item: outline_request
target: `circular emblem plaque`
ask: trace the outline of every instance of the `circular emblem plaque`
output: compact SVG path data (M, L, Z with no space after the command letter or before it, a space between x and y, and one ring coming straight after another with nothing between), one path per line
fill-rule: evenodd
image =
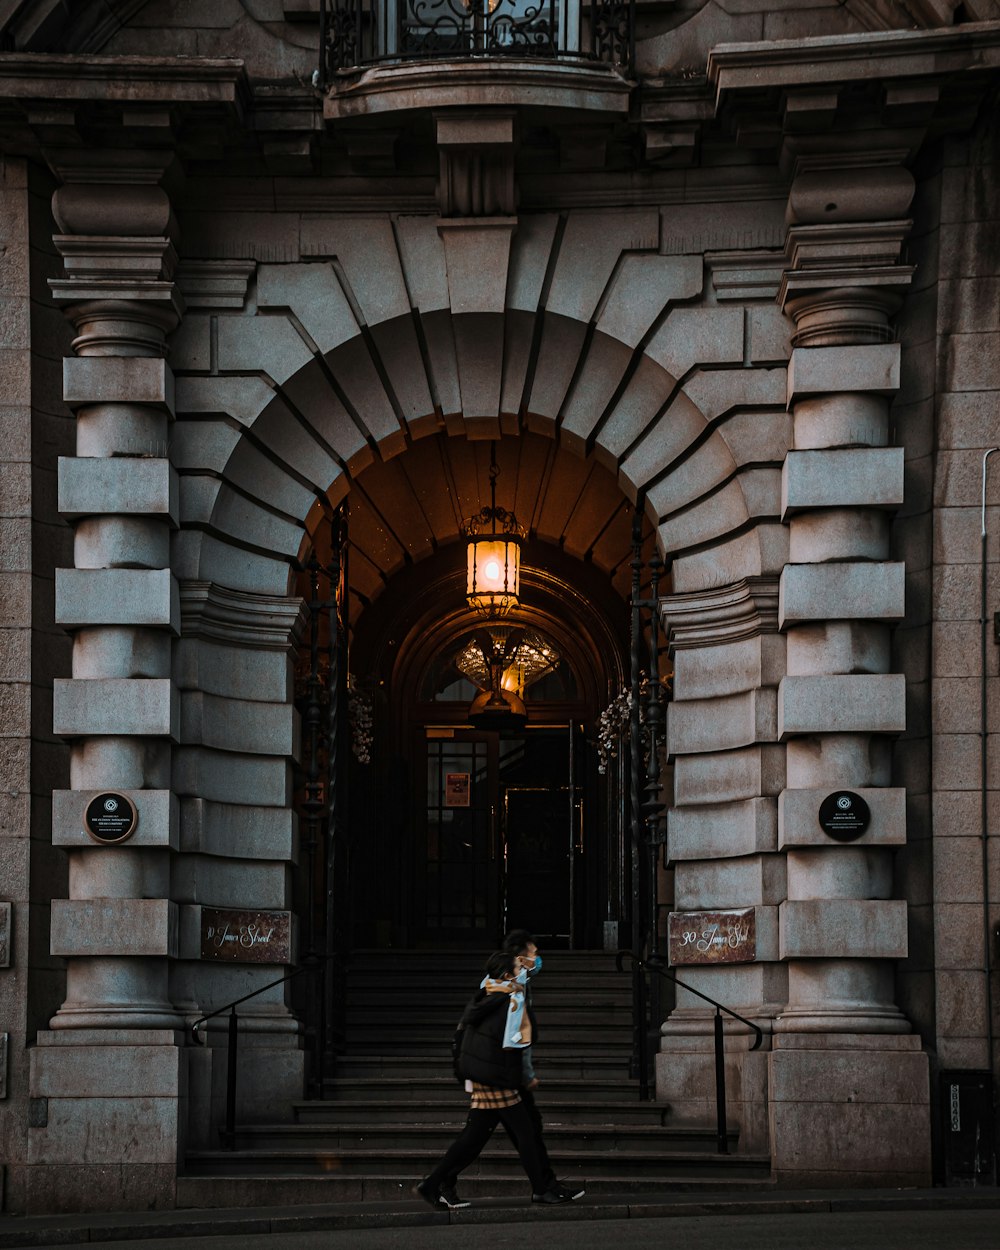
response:
M819 809L819 822L821 827L829 836L838 841L849 842L860 838L868 828L871 816L869 806L860 795L849 791L838 791L827 796L822 802Z
M96 796L87 803L84 815L84 825L87 833L95 841L104 844L112 844L124 842L132 836L138 823L138 813L135 805L128 796L114 792L106 792Z

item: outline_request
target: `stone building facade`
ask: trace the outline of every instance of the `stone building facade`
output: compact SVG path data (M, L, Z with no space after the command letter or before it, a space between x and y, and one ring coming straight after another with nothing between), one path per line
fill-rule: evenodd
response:
M679 913L744 910L756 932L751 961L683 966L684 979L765 1028L759 1051L737 1029L727 1036L731 1118L784 1184L925 1184L945 1166L947 1072L996 1074L1000 888L996 745L1000 487L984 456L1000 439L998 184L1000 16L987 0L699 0L558 9L559 32L544 56L518 55L516 40L457 53L391 42L404 29L364 19L356 44L319 46L348 9L304 0L55 4L29 0L3 21L0 199L0 700L0 1138L5 1210L172 1205L184 1152L217 1122L223 1050L190 1045L190 1022L279 976L285 962L213 962L203 947L209 911L288 912L303 930L301 661L308 648L308 564L350 506L344 621L361 673L387 683L375 710L375 767L371 928L354 932L363 945L411 944L441 934L375 881L397 857L399 763L421 707L435 649L462 637L463 518L479 506L495 444L500 499L527 527L522 622L557 642L577 685L560 705L583 726L582 782L603 806L602 860L569 904L576 946L599 945L628 921L626 785L596 774L595 717L626 680L632 519L667 567L655 597L672 670L663 900ZM302 1093L305 1059L296 1004L278 987L248 1009L248 1115L276 1115ZM681 1124L711 1122L712 1014L681 990L660 1028L656 1091ZM101 846L84 829L83 810L105 792L132 800L139 820L128 842ZM846 790L866 801L871 823L851 842L832 839L815 816L824 797ZM472 899L469 926L486 934L497 917Z

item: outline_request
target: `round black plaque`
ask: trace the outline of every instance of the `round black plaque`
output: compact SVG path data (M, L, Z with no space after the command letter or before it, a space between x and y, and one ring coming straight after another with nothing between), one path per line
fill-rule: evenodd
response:
M860 838L868 828L870 821L870 810L868 804L860 795L849 791L838 791L827 796L822 802L819 809L819 822L821 827L829 836L838 841L849 842Z
M134 832L138 822L138 813L135 805L128 796L114 792L105 792L96 796L87 804L84 815L84 825L87 833L94 840L103 844L116 844L128 840Z

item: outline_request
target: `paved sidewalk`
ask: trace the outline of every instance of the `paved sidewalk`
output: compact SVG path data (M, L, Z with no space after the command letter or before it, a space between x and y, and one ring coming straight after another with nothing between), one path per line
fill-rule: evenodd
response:
M189 1209L157 1212L131 1212L21 1217L0 1215L0 1250L127 1240L218 1236L259 1238L270 1234L364 1229L532 1222L542 1220L608 1220L761 1214L966 1210L1000 1209L1000 1188L956 1189L917 1189L774 1191L758 1196L737 1192L670 1196L630 1193L620 1201L604 1193L556 1208L536 1207L518 1198L483 1199L463 1211L434 1213L420 1199L374 1203L348 1203L272 1208Z

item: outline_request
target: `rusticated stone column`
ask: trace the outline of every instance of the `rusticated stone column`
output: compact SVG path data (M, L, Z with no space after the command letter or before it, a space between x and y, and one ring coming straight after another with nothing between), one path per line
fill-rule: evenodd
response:
M786 788L779 797L778 845L787 855L787 899L780 907L779 954L788 967L788 1004L775 1021L770 1070L772 1150L778 1176L803 1184L839 1171L845 1182L880 1173L885 1183L916 1183L928 1175L926 1060L894 1000L894 962L907 952L906 902L893 900L892 847L905 840L904 791L891 787L890 738L905 729L905 678L890 672L890 628L904 613L904 565L889 559L890 513L903 502L903 451L889 445L889 402L899 383L899 351L890 324L911 271L897 264L913 182L905 169L874 165L852 170L840 160L824 170L807 161L792 184L787 270L779 299L796 326L787 385L794 439L783 468L782 512L789 529L789 558L780 583L779 626L786 634L786 672L778 691L778 733L786 745ZM868 829L852 841L837 841L819 824L819 804L839 790L860 795L872 812ZM871 1115L883 1120L879 1133L869 1133ZM877 212L891 220L864 220Z
M176 477L167 454L174 391L164 341L180 314L171 278L175 261L171 204L159 184L165 161L125 152L69 170L49 157L65 183L52 198L66 277L50 284L76 331L74 357L64 360L64 400L77 413L77 456L59 461L59 508L75 526L75 567L56 572L56 620L73 633L72 678L54 682L54 731L71 741L71 790L53 795L53 841L69 854L69 899L52 901L51 950L67 959L67 996L32 1055L31 1094L45 1111L29 1132L29 1206L35 1210L172 1205L180 1139L184 1085L179 1014L169 1000L168 963L177 953L177 909L170 897L170 852L177 847L176 804L170 792L171 742L177 738L177 699L171 675L171 641L179 626L179 596L170 568L170 532L177 515ZM139 810L135 834L121 845L96 845L83 830L87 801L104 791L125 793Z
M177 324L179 312L171 278L175 261L170 204L153 167L147 185L66 185L54 194L53 213L64 234L54 237L69 276L52 286L77 332L74 357L64 364L64 400L77 414L77 457L60 462L59 510L75 522L75 569L57 572L57 622L74 631L73 678L55 683L54 731L72 739L71 791L58 797L55 840L68 848L71 899L53 903L52 949L69 958L67 999L53 1021L53 1028L91 1027L172 1028L182 1023L168 1000L166 958L176 953L176 911L169 899L169 852L175 829L170 798L170 745L177 731L177 704L171 676L171 638L179 626L179 601L169 559L170 527L176 523L176 478L168 459L169 425L172 415L172 377L166 362L165 334ZM77 836L86 799L103 789L127 792L140 809L137 833L123 846L96 846Z
M776 691L785 671L785 640L777 631L778 577L752 576L730 585L666 596L660 606L674 670L674 697L668 712L668 746L674 761L674 796L668 815L668 852L674 875L675 920L696 937L690 948L671 947L673 970L686 984L758 1023L766 1034L787 999L787 970L778 958L778 915L786 895L784 858L777 850L777 796L785 784L785 750L777 741ZM670 1104L672 1121L705 1125L714 1123L715 1072L713 1008L681 987L677 990L676 1007L661 1027L660 1051L656 1059L657 1097ZM767 1064L769 1037L758 1051L749 1053L750 1031L736 1020L725 1020L728 1119L739 1131L741 1149L757 1153L767 1150ZM713 916L736 910L753 938L741 949L720 960L710 948Z

